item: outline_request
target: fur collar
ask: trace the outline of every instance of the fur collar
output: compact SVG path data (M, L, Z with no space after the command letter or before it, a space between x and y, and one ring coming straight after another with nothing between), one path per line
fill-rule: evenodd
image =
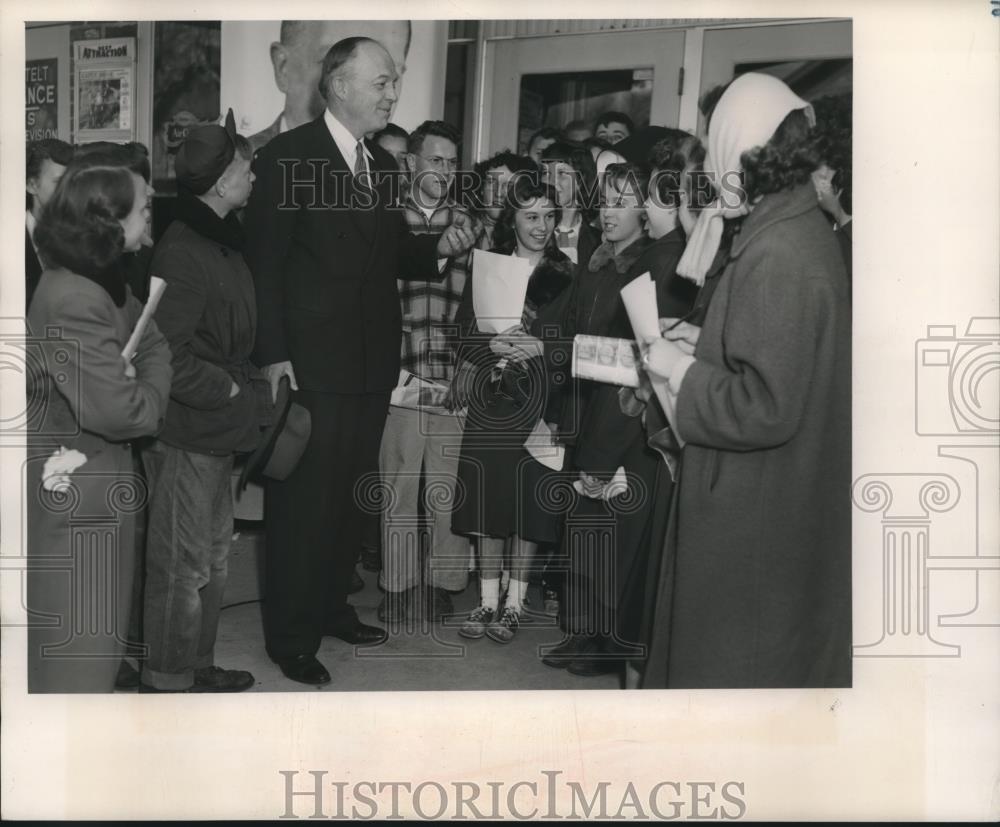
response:
M617 255L613 252L613 243L605 241L594 251L588 264L588 270L596 273L612 261L618 275L625 274L649 245L651 240L646 235L642 236Z
M120 308L124 306L127 296L127 275L128 269L127 264L135 254L125 253L103 271L78 274L101 287L107 292L116 306Z
M220 218L217 213L201 200L189 194L183 193L177 199L175 218L188 226L199 234L210 240L237 251L242 250L244 239L242 226L234 211L230 212L225 219Z
M573 265L568 256L557 249L553 250L546 249L543 257L535 268L529 280L526 296L527 300L537 307L541 307L549 303L573 281Z

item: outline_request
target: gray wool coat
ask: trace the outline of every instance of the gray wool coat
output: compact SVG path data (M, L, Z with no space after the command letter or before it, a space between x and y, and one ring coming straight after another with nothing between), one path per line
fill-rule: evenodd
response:
M677 402L678 429L685 441L679 490L652 601L649 656L643 685L653 687L838 687L851 685L851 320L847 281L839 245L808 184L764 197L750 213L733 245L731 260L712 299L692 364L682 383Z

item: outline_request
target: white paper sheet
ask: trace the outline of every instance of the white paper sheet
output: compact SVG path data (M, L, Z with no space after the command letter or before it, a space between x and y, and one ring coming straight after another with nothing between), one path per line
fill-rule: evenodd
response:
M122 354L125 359L130 360L135 354L145 329L153 315L167 283L159 277L151 276L150 283L149 297L130 337L126 344Z
M553 434L547 423L540 417L533 430L524 443L524 447L532 457L551 470L560 471L563 467L565 456L565 447L555 443Z
M655 286L648 272L626 285L620 292L635 335L641 349L662 336L659 324ZM672 431L679 444L684 446L676 427L676 398L670 395L666 380L650 372L646 372L654 393L662 407Z
M517 256L504 255L478 250L473 251L472 271L473 287L473 303L478 329L485 333L499 333L520 323L528 284L532 269L528 260Z
M401 368L396 388L391 392L390 404L395 406L414 409L423 408L439 408L448 390L448 386L429 380L424 379Z
M636 340L641 345L646 344L660 337L656 293L654 284L648 272L635 279L623 288L620 292L628 314Z

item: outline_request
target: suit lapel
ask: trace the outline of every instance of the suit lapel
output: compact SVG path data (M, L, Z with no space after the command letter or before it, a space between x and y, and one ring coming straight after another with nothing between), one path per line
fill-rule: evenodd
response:
M331 163L326 172L336 190L340 204L347 204L346 212L360 234L369 242L374 242L374 227L372 221L366 221L359 211L349 206L353 188L353 173L328 129L322 115L314 121L317 143L322 147L324 155L330 159Z

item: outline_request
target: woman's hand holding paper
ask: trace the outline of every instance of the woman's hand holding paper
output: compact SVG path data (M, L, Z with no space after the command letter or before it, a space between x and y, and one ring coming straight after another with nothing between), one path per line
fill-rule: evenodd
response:
M685 354L693 354L701 332L701 328L688 322L670 318L661 318L659 322L663 338L675 342Z
M677 343L663 338L650 344L643 357L643 364L656 376L668 380L675 365L686 354Z

